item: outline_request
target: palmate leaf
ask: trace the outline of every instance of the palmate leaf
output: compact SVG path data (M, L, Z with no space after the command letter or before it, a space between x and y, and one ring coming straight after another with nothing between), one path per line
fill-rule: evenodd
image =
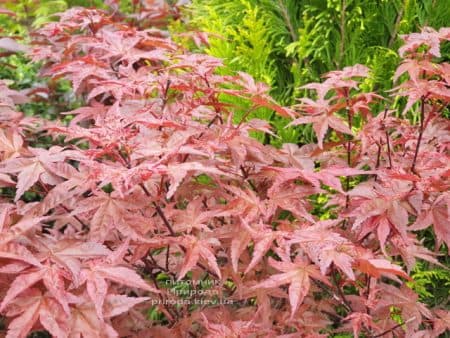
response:
M260 283L251 288L275 288L281 285L289 284L289 299L291 307L291 318L293 317L300 304L302 303L306 295L308 294L310 286L310 278L314 278L328 284L329 282L319 271L316 266L309 264L299 258L294 262L279 262L269 258L269 265L284 273L273 275L267 280Z
M201 257L206 261L208 265L219 278L221 278L221 272L211 245L215 241L211 240L198 240L190 236L185 236L180 244L186 248L185 257L181 268L178 274L177 280L180 281L199 261Z
M414 230L424 229L425 228L432 224L436 235L437 246L439 247L443 241L446 243L448 248L450 248L450 231L448 225L449 215L450 193L445 193L436 199L430 209L420 215L420 216L412 226L411 229Z
M352 266L355 261L353 244L349 241L335 232L328 230L326 225L321 227L317 226L310 227L306 229L297 231L293 233L288 242L288 244L299 244L315 264L319 267L322 274L325 275L329 267L333 264L343 271L351 280L355 280L355 275L352 269Z
M11 338L15 337L24 338L28 336L28 333L37 321L39 320L43 327L56 337L67 337L68 327L63 324L66 320L65 312L63 312L56 299L43 295L38 289L34 288L28 290L25 295L15 301L15 306L19 309L15 311L19 314L9 325L6 337Z

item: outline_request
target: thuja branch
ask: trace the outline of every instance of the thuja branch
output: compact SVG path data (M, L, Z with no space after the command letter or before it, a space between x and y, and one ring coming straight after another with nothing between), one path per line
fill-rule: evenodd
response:
M346 31L346 6L347 8L346 0L342 0L341 2L340 23L340 33L339 54L339 62L338 67L341 67L342 63L344 59Z
M294 42L298 40L298 37L296 31L293 26L290 18L288 10L283 2L284 1L278 0L278 4L283 18L286 24L290 35L292 40L292 42Z
M405 1L400 5L400 9L397 12L397 13L393 29L389 38L388 45L386 45L390 48L391 48L397 37L398 31L399 29L403 18L405 6L406 6L406 1Z

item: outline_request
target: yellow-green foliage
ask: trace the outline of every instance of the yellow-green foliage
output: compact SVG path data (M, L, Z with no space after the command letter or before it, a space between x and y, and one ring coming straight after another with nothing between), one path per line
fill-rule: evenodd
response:
M450 7L447 0L253 0L193 0L190 7L191 23L200 30L220 35L223 39L211 38L211 47L206 50L209 54L223 58L231 70L243 70L274 87L273 94L284 103L293 102L293 98L303 94L293 89L303 84L318 80L323 73L357 63L363 63L375 69L370 86L379 89L389 89L390 81L398 62L396 51L399 46L398 34L406 34L426 25L438 28L448 25L450 21Z
M412 273L412 277L414 281L409 283L409 285L413 290L419 294L421 301L428 303L431 306L436 306L438 305L446 307L450 306L450 269L446 269L433 266L423 262L418 262Z
M229 67L225 72L236 71L244 71L250 73L258 80L274 86L274 81L276 69L275 61L270 55L273 49L274 42L272 37L269 32L271 23L269 16L256 6L252 6L249 1L243 0L237 0L232 4L225 6L208 6L200 7L204 13L197 15L193 15L192 23L196 26L202 27L205 31L213 33L210 37L209 41L210 45L205 50L207 53L223 59ZM194 1L195 4L201 6L201 1ZM238 21L239 25L233 24Z
M103 1L97 0L6 0L2 2L2 7L9 9L15 13L15 17L8 17L4 15L0 15L0 27L9 35L27 35L30 31L30 29L34 29L54 20L54 14L64 11L71 7L78 6L103 7Z

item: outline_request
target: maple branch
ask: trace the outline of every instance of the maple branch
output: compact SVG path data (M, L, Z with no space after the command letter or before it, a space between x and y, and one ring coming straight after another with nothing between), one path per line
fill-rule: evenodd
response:
M256 193L257 189L253 182L248 178L249 176L248 172L247 172L243 166L242 164L240 167L240 168L243 174L245 180L248 182L252 189L252 191L253 189Z
M349 97L348 99L349 94L347 90L346 91L346 103L347 117L347 121L349 126L350 132L352 128L352 115L349 108ZM351 140L352 136L350 136L350 138L347 144L347 164L350 169L351 166L351 147L352 143ZM347 192L350 188L350 176L346 176L346 190ZM346 195L346 201L345 208L347 209L349 205L350 200L349 195ZM345 4L345 0L344 2L343 6ZM345 227L345 222L344 225Z
M166 273L170 275L174 278L176 278L176 274L170 271L170 270L163 267L158 264L150 252L150 249L145 256L150 258L152 262L148 262L147 260L146 266L147 270L149 268L161 270L159 271ZM152 264L152 266L149 265ZM149 271L148 271L149 273L151 272Z
M167 314L172 318L167 318L171 326L172 325L176 322L177 318L178 320L179 315L176 310L175 308L174 310L174 314L171 310L171 308L169 308L164 300L164 298L161 293L157 293L161 303L166 310ZM146 268L150 270L149 275L154 285L157 290L161 290L153 273L153 269L147 259L143 259L144 263L146 266Z
M392 164L391 151L390 143L388 131L386 130L385 129L386 143L387 141L388 157L389 165L388 169L392 169L393 168Z
M132 166L130 161L129 158L125 157L124 154L123 154L119 151L118 150L119 157L122 161L123 162L122 165L126 165L124 166L128 169L131 169Z
M236 127L235 129L239 129L241 127L242 123L244 123L246 119L250 114L251 113L256 109L256 106L253 107L246 112L241 119L239 123Z
M339 283L337 279L337 272L335 268L333 266L331 274L333 281L337 289L339 295L348 311L353 312L354 312L350 304L346 298L345 295L339 285Z
M382 140L380 136L380 140L379 143L377 143L378 148L375 169L376 170L378 169L380 165L381 155L381 151L382 145L381 147ZM373 174L375 175L374 181L376 182L378 178L378 177L377 173Z
M154 202L152 202L154 207L155 207L156 211L163 221L166 227L169 231L171 235L175 237L177 235L176 234L172 227L170 223L167 219L161 207ZM150 193L143 183L142 182L138 185L142 188L147 197L151 197ZM126 166L129 170L131 168L131 164L127 158L126 158L119 152L121 158L125 161L126 165ZM168 85L169 87L170 83L168 80ZM168 266L168 262L166 262L167 267Z
M162 219L164 224L167 228L172 236L176 237L177 236L170 223L164 213L161 207L156 204L155 202L152 202L158 214L161 218ZM202 269L212 276L218 279L219 277L216 273L210 270L201 263L198 262L196 265L200 268ZM139 183L140 186L148 197L152 196L151 195L148 190L143 184L144 183ZM184 247L180 247L184 253L186 253L186 249Z
M176 234L167 218L164 213L161 207L154 202L152 202L153 206L154 206L157 213L159 215L163 222L166 227L172 236L176 237ZM146 195L147 197L151 197L151 195L147 188L145 187L143 183L140 183L139 185L142 189Z
M166 249L166 253L165 266L166 270L169 270L169 261L170 249L170 245L167 245Z
M374 336L371 338L376 338L381 337L385 335L390 332L391 332L397 328L402 326L406 324L415 320L416 320L416 318L415 316L405 321L394 326L389 329L386 330L381 333Z
M383 115L383 119L381 123L382 127L385 131L385 134L388 145L388 154L390 166L390 168L392 168L392 164L390 151L389 136L384 123L385 118L386 120L388 109L386 105ZM376 165L375 169L378 169L380 165L381 157L382 142L382 138L380 137L378 145L378 147ZM378 177L375 173L375 180L376 182Z
M216 111L216 115L210 121L207 125L208 130L213 124L214 124L217 119L223 123L223 122L222 118L217 110ZM186 161L189 156L189 154L185 154L185 155L181 162L182 163L186 162ZM202 132L198 135L197 140L199 140L204 134L204 132Z
M214 104L213 106L216 113L216 116L208 123L207 128L208 128L213 124L217 117L219 119L222 124L223 122L223 120L221 116L220 115L220 111L215 104L219 103L218 102L218 100L216 96L214 94L211 98L211 99ZM209 90L210 88L211 90L211 86L208 80L207 75L202 76L202 78L205 82ZM200 138L203 133L198 137Z
M220 119L220 115L217 113L214 117L214 118L210 120L210 121L207 125L208 128L210 128L214 123L217 119ZM200 137L204 134L202 132L199 137Z
M366 292L367 296L367 300L370 296L371 288L371 278L368 273L365 277L366 278L366 282L367 288ZM366 302L365 308L366 306L366 312L369 316L371 312L371 311L370 307L369 307Z
M313 278L311 278L312 282L322 290L326 293L332 298L338 301L342 304L341 305L345 307L347 311L352 312L351 308L349 308L345 302L337 295L323 285L321 282L317 281Z
M347 163L350 168L351 166L351 140L349 140L347 144ZM352 117L350 112L347 108L348 116L348 122L350 130L351 130L352 126ZM347 191L349 188L349 180L347 180ZM349 176L346 177L349 178Z
M393 165L392 167L391 149L390 144L389 134L384 123L384 119L385 120L387 116L388 108L386 107L384 111L382 123L382 127L385 131L385 134L388 152L388 157L389 165L388 169L392 169ZM380 136L380 145L382 141Z
M334 314L328 311L324 310L319 310L323 313L327 315L332 318L333 322L334 325L338 325L342 323L343 319L344 318L336 314Z
M158 214L162 220L164 224L169 231L171 235L175 237L176 235L176 234L167 218L164 213L161 207L154 202L153 203L153 204Z
M377 143L378 150L377 153L377 157L376 162L375 169L378 169L380 165L381 153L381 146L382 140L380 137L379 143ZM376 181L376 178L375 179Z
M161 112L163 112L168 100L167 97L169 89L171 84L171 80L169 78L166 83L166 85L164 89L162 100Z
M425 97L421 97L421 101L420 120L419 135L416 147L412 165L411 167L411 171L415 174L417 174L415 170L416 161L418 155L421 142L424 129L425 101Z
M90 231L90 227L85 223L76 215L72 215L82 226L82 230L88 231L89 229ZM71 213L71 210L62 204L61 205L61 206L66 212Z

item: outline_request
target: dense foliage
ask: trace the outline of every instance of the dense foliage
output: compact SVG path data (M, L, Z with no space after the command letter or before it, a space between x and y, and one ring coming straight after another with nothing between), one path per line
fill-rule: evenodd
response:
M307 93L300 87L310 82L319 82L322 74L330 71L359 63L368 66L371 70L363 85L365 91L376 91L385 97L389 95L386 91L392 89L392 77L401 59L397 53L401 43L399 35L419 31L421 27L428 26L438 30L450 23L450 7L446 0L308 0L193 0L186 13L189 20L185 20L186 24L172 24L173 30L186 26L206 32L208 36L208 45L201 50L212 56L222 58L226 66L220 71L227 73L234 71L245 71L258 80L269 84L272 88L270 93L277 101L290 105ZM289 121L272 114L264 109L252 112L251 116L268 120L274 127L280 139L269 137L259 140L276 145L286 142L303 144L313 142L313 134L310 128L285 128ZM448 60L449 52L448 46L443 46L443 58Z
M260 81L264 81L272 86L272 94L279 100L289 103L303 91L295 93L297 87L312 81L318 81L321 75L329 71L358 63L369 65L372 71L366 85L379 90L390 89L392 76L400 60L396 52L401 43L398 34L408 34L426 26L438 29L447 25L450 19L450 9L446 0L405 1L401 0L332 0L193 0L187 11L188 17L188 24L209 34L209 44L205 50L210 55L223 58L229 69L246 71Z
M268 94L269 87L243 72L224 74L221 59L189 51L174 42L166 32L155 27L180 14L177 9L156 1L132 10L131 17L112 0L109 11L72 7L35 32L28 54L34 63L41 65L40 76L49 78L48 89L17 91L0 82L0 308L8 338L25 337L31 332L43 330L55 337L320 337L349 335L368 337L437 337L450 329L448 296L427 304L420 302L432 283L449 278L440 253L447 256L450 244L449 215L449 123L445 116L450 99L450 65L442 59L441 47L450 39L450 29L423 28L420 32L401 36L400 63L394 74L395 87L391 94L404 101L400 108L363 86L371 71L361 63L324 74L321 81L303 85L306 94L295 107L282 107ZM267 134L277 138L268 121L247 118L259 108L289 120L291 126L309 124L317 142L308 144L282 143L277 147L257 141ZM58 107L51 116L25 115L17 107L43 93L50 95L68 80L78 108L61 113ZM10 53L26 48L7 40ZM425 266L438 267L427 277ZM193 33L194 41L204 37Z

